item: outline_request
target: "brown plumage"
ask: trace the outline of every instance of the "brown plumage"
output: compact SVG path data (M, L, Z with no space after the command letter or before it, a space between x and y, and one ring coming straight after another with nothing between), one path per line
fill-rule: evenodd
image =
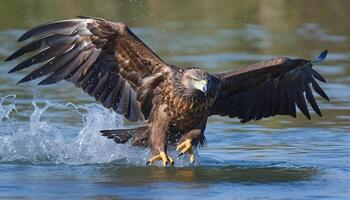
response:
M172 164L173 160L166 154L168 146L178 144L177 149L182 154L189 153L194 162L193 148L205 142L204 132L206 125L207 118L212 115L219 115L239 118L243 122L260 119L276 115L285 115L296 116L296 105L305 116L310 118L305 97L317 114L321 114L311 90L310 84L322 98L329 99L314 78L324 82L324 78L312 68L312 61L302 59L276 58L254 64L236 71L211 75L198 68L180 68L166 63L160 58L138 38L132 32L125 24L112 22L102 19L86 17L45 24L29 30L20 37L19 42L32 37L40 37L21 48L8 57L6 61L12 60L29 52L38 51L33 56L25 60L13 68L10 73L18 71L38 63L44 63L22 79L18 83L26 82L41 77L45 77L38 85L52 84L62 80L66 80L75 84L104 105L123 115L131 121L145 121L144 126L135 129L113 130L107 130L101 131L103 135L114 140L118 143L124 143L131 139L131 144L140 147L150 147L152 151L152 157L149 163L159 160L163 160L163 165ZM323 60L327 53L326 51L320 55L319 61Z

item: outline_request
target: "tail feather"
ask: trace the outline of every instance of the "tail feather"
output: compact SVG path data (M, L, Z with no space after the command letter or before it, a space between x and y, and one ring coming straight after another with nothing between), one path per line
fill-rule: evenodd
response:
M105 130L99 131L103 134L101 135L104 136L110 139L115 139L113 140L117 143L126 143L132 136L132 134L128 132L130 131L122 130L123 129L119 130Z
M120 143L123 144L127 142L132 138L132 140L131 144L135 146L144 147L148 146L148 126L141 126L141 127L129 129L106 130L101 130L102 136L104 136L110 139L113 139L116 143Z

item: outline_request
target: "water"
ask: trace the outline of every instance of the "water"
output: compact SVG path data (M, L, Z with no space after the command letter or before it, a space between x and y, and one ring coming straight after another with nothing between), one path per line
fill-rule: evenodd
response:
M14 41L25 29L44 22L71 17L75 15L89 15L124 21L166 61L182 66L199 66L211 72L225 71L279 55L312 58L324 49L328 49L330 53L326 61L315 67L327 80L328 84L320 84L331 98L329 102L317 98L324 117L320 118L313 113L311 122L299 114L297 118L278 117L242 124L237 120L217 116L210 118L206 133L208 145L198 150L198 162L193 166L189 165L186 158L176 159L176 167L170 168L144 167L150 151L135 149L127 145L119 145L99 135L98 130L116 128L131 125L120 116L95 103L93 99L68 83L64 82L48 87L34 87L35 83L20 85L15 84L26 72L8 75L7 71L18 62L1 63L0 71L0 199L212 199L349 199L350 173L350 45L349 1L228 1L178 1L174 2L156 1L57 1L26 1L15 0L3 2L0 8L0 61L21 45ZM177 152L170 152L175 158Z

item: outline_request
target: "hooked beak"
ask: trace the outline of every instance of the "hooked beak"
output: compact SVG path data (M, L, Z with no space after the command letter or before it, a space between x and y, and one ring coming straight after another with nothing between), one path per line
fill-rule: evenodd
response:
M203 80L199 82L199 88L197 88L203 92L206 97L207 94L207 88L208 90L207 85L208 84L207 80Z
M203 85L203 86L202 90L205 96L207 95L207 84Z

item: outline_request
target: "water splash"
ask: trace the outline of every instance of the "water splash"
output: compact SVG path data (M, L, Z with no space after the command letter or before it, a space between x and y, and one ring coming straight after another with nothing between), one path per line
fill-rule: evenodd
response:
M9 95L0 99L0 162L5 163L23 163L46 164L77 164L100 163L106 163L120 160L137 164L144 163L143 158L147 157L147 152L133 149L127 145L118 145L114 141L107 139L99 134L99 130L104 129L113 129L121 127L123 123L122 117L98 104L89 104L82 106L76 106L70 103L63 105L46 101L43 106L38 106L38 101L34 99L32 103L34 109L28 120L20 120L12 117L12 113L16 114L15 95ZM74 126L62 126L62 123L56 123L46 119L45 115L50 108L61 110L77 111L81 117L80 127ZM12 98L11 102L8 101Z
M0 121L3 121L3 119L9 119L10 117L10 113L13 113L11 112L16 111L15 103L14 103L16 96L17 95L8 95L0 99ZM9 101L10 101L10 103L6 103Z

